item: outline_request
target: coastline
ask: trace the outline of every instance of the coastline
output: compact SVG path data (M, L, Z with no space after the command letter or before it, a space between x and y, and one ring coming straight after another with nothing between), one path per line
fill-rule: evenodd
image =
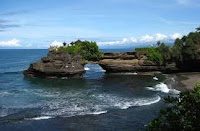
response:
M196 83L200 83L200 72L186 72L182 73L178 73L172 74L170 76L176 79L177 83L174 85L172 85L176 87L174 88L178 88L184 90L190 90L194 89L194 87Z

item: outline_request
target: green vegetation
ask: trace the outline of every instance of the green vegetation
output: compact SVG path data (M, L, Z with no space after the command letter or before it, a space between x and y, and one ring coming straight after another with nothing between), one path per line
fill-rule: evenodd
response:
M72 45L70 46L62 46L57 49L56 52L68 52L70 54L77 55L75 54L80 54L83 58L85 60L98 60L101 56L101 52L100 52L96 43L97 42L82 41L78 40L78 41L70 43Z
M162 64L163 60L163 56L162 55L159 51L158 48L152 47L148 47L150 48L137 48L135 49L137 53L138 51L139 55L144 54L146 54L148 59L149 60L154 62L159 65Z
M168 103L168 107L165 109L160 111L160 112L157 118L156 118L149 124L148 129L148 130L153 131L173 130L177 131L196 130L196 131L200 130L200 85L198 84L197 84L194 89L195 90L183 92L177 97L173 97L167 96L169 97L165 98L165 102Z
M157 47L139 48L136 49L136 52L140 53L138 54L142 54L146 53L148 58L148 60L150 60L160 65L162 65L166 66L168 63L175 62L178 68L185 68L181 65L189 65L191 64L196 65L194 64L198 65L198 60L200 60L200 27L195 29L198 31L189 33L187 36L183 36L180 40L178 37L175 41L174 45L172 47L168 46L164 43L159 42L157 43ZM156 55L158 55L158 59L157 57Z
M200 58L200 34L199 29L198 27L196 32L192 32L190 33L186 36L182 37L182 39L176 39L174 46L172 47L173 53L173 55L172 56L174 61L176 61L176 62L179 67L183 64L196 64L196 63Z
M168 61L169 63L171 59L171 54L172 54L171 50L169 46L165 45L165 43L158 42L157 45L158 45L157 49L160 54L162 54L162 56L163 62L162 60L163 64L162 62L163 65L167 65Z

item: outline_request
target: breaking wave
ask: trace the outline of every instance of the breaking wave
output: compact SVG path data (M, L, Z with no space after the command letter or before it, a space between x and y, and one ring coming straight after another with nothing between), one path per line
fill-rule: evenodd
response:
M11 95L11 93L6 91L2 91L4 92L0 92L0 97L3 97Z
M84 67L84 68L86 71L97 72L107 72L103 69L102 68L102 67L97 64L86 64Z
M80 91L75 92L61 93L49 92L44 93L39 91L38 92L34 94L38 96L38 97L42 97L42 93L43 94L45 98L51 97L52 99L49 101L42 101L38 103L34 103L26 105L27 106L23 105L16 107L11 105L7 108L25 109L26 108L39 110L37 109L40 108L40 115L41 116L32 118L32 120L50 119L58 116L63 117L68 117L80 115L98 115L103 114L112 109L125 109L136 106L141 106L150 105L159 102L161 98L158 96L144 97L140 98L128 97L120 96L116 94L102 93L99 94L98 92L88 93ZM3 113L2 111L2 115L3 117ZM5 111L4 114L5 116Z
M94 115L98 115L103 114L108 112L106 111L98 111L100 112L96 112L90 113Z
M87 67L84 67L84 71L85 70L87 71L91 69Z
M16 103L15 105L8 105L4 106L1 110L0 116L3 117L12 114L12 112L7 112L9 110L15 110L13 111L28 109L38 110L39 108L40 115L41 116L32 118L32 120L36 120L47 119L53 118L57 116L65 117L69 117L79 115L97 115L106 113L111 109L126 109L135 106L143 106L152 104L156 103L160 101L160 96L142 97L141 98L129 97L122 96L115 94L104 93L94 92L91 90L87 92L82 91L68 92L63 93L54 91L34 90L30 90L33 94L34 95L41 98L42 100L36 103L32 103L28 101L27 100L27 104L20 105ZM48 100L43 100L44 98ZM53 98L49 100L48 101L49 98Z
M158 78L157 77L153 77L154 80L158 81Z
M142 106L149 105L159 102L161 100L160 96L158 96L147 98L138 98L132 99L134 98L121 97L109 94L101 94L96 97L108 105L113 108L125 109L135 106Z
M160 83L155 86L153 87L147 87L148 90L156 91L160 91L164 93L167 93L178 94L181 92L175 89L172 89L168 88L168 86L167 85L163 83Z
M41 116L39 117L31 118L31 120L43 120L52 118L54 117L48 116Z

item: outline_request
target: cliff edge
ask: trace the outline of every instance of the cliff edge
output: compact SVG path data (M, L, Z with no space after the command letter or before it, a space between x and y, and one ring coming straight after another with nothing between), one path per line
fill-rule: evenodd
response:
M56 52L50 51L47 56L43 58L39 61L35 63L30 64L30 67L26 70L23 72L24 76L29 77L36 77L49 78L68 77L78 77L82 76L85 71L83 65L81 64L82 58L80 55L70 55L69 53L65 52Z

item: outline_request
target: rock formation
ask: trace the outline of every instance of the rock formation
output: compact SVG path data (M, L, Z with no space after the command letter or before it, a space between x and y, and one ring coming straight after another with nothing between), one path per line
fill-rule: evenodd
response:
M137 52L125 52L123 53L105 53L102 55L102 59L99 61L99 65L107 72L121 73L122 72L152 72L156 71L167 72L175 72L179 69L177 69L175 64L173 63L169 64L166 66L159 66L156 64L150 61L147 61L147 57L146 54L138 55Z
M83 65L81 64L82 58L80 55L75 55L73 56L67 53L63 53L61 52L57 53L53 52L50 51L47 56L47 57L42 58L41 60L35 63L29 65L31 66L26 70L24 72L24 76L29 77L39 77L48 78L67 77L73 77L82 76L82 75L85 71Z

